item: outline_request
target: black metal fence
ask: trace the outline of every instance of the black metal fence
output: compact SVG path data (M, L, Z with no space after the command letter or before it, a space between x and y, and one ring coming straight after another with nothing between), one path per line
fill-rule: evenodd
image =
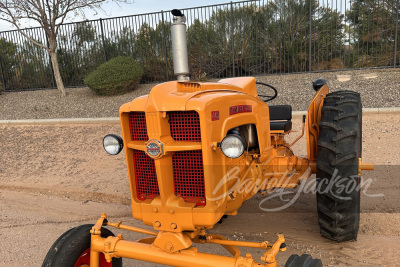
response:
M192 77L199 80L236 76L273 74L378 67L395 67L400 65L399 14L399 0L265 0L237 2L183 9L188 21L188 44L189 58ZM60 28L57 51L61 74L66 86L82 86L84 77L101 64L114 57L121 55L132 57L142 63L145 73L142 82L164 81L173 79L170 28L172 18L169 11L162 11L153 13L65 24ZM16 31L0 32L0 60L1 80L6 90L14 90L55 87L49 56L45 50L35 46ZM44 44L48 41L42 28L24 29L25 33Z

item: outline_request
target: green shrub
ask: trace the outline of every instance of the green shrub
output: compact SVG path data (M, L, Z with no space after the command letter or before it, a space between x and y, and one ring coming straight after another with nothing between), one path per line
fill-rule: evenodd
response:
M143 70L139 63L133 59L128 57L119 56L119 57L114 58L103 64L98 67L92 72L84 79L85 84L94 91L97 95L115 95L122 94L134 90L143 75Z

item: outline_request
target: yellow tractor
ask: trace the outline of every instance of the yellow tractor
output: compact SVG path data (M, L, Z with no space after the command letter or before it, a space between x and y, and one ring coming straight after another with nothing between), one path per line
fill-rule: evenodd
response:
M122 266L122 257L175 266L277 266L276 258L277 252L286 250L284 235L279 235L274 243L264 241L260 243L227 240L223 236L206 233L226 215L235 215L243 203L258 193L265 193L277 188L294 188L302 181L316 173L318 219L321 235L338 242L357 239L360 214L360 170L373 169L373 165L363 164L361 160L361 146L362 108L359 94L351 91L341 91L330 93L326 82L320 78L313 83L315 93L303 122L302 134L292 143L286 142L286 137L292 130L292 111L289 105L269 106L266 102L276 97L277 91L271 86L274 92L271 96L258 96L255 78L249 77L223 79L214 83L190 82L187 57L185 16L178 10L173 10L172 38L173 42L174 67L177 80L156 85L148 95L143 96L121 106L119 113L122 131L122 137L111 134L104 137L103 146L109 154L116 155L124 148L130 184L133 217L154 228L154 232L109 221L104 213L95 225L83 225L65 232L51 247L42 266L77 267ZM199 252L192 243L212 243L222 245L232 256L224 256ZM301 256L292 255L284 266L322 266L322 262L306 254ZM136 241L125 240L121 234L115 236L105 226L146 234L150 236ZM305 132L307 140L307 157L295 156L291 148ZM261 259L253 259L251 254L241 255L237 247L250 247L266 250Z

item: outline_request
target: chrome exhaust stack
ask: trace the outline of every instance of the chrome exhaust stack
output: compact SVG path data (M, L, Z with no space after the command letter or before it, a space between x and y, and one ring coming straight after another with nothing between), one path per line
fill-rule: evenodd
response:
M173 59L174 73L177 78L178 82L184 82L190 80L189 74L190 74L189 70L188 61L187 45L186 32L186 18L180 10L175 9L171 11L173 18L173 22L171 26L172 47Z

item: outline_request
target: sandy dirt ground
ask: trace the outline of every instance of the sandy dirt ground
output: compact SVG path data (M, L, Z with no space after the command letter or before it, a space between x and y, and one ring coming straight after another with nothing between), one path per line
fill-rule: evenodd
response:
M48 250L54 241L66 230L77 225L95 222L102 212L106 212L113 221L121 220L126 224L150 229L131 217L129 188L124 153L113 157L104 152L101 143L103 136L109 133L120 133L119 125L71 125L69 126L0 126L0 238L1 266L40 266ZM288 251L279 253L278 260L281 267L290 255L307 253L322 260L325 266L397 266L400 259L400 167L400 150L399 143L400 113L399 114L364 115L363 128L363 162L376 164L376 170L364 173L363 178L372 182L362 194L362 211L358 241L353 242L337 243L322 238L319 233L317 219L315 195L311 193L301 193L294 205L282 211L272 213L263 211L259 207L266 196L256 196L244 204L240 209L238 215L228 217L222 224L218 224L208 233L221 234L229 239L253 241L275 240L275 233L284 233L287 241ZM216 245L202 245L198 250L228 255ZM153 264L124 259L124 266L157 266ZM296 154L305 155L305 139L301 139L294 149ZM124 237L132 240L142 237L138 234L112 229L113 233L123 233ZM283 201L278 198L274 198L268 201L269 207L283 205ZM242 254L250 251L257 260L262 254L261 250L243 249ZM300 130L300 119L295 119L294 129ZM298 133L292 133L292 140ZM293 198L299 189L293 191Z

